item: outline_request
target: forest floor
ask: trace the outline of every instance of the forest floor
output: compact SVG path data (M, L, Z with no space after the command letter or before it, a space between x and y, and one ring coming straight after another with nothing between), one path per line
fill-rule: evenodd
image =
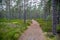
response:
M25 32L20 36L18 40L45 40L45 37L41 28L42 27L40 27L38 22L34 20L33 19L31 24Z

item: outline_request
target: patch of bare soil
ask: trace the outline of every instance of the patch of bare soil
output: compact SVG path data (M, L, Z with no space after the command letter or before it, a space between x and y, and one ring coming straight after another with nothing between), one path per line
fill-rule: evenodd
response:
M45 40L45 37L41 28L42 27L40 27L38 22L34 20L32 20L32 22L28 29L26 30L18 40Z

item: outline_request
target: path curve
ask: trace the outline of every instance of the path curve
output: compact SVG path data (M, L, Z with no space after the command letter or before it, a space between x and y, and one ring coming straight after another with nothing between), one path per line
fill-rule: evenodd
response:
M29 27L22 35L18 40L45 40L45 37L41 28L40 27L38 22L34 20L32 20L32 23Z

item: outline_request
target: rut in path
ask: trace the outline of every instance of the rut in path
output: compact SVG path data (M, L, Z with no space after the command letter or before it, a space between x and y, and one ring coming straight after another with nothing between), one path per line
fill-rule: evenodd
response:
M40 27L38 22L34 20L32 20L32 23L29 27L22 35L18 40L45 40L45 37L41 28Z

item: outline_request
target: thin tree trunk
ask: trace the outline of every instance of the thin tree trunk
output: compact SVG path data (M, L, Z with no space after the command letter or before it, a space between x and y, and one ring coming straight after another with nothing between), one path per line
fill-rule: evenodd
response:
M7 12L6 16L9 20L10 16L10 0L6 0L6 14Z
M25 8L26 7L28 6L25 4L27 1L28 0L24 0L24 23L26 23L26 12L27 12Z

